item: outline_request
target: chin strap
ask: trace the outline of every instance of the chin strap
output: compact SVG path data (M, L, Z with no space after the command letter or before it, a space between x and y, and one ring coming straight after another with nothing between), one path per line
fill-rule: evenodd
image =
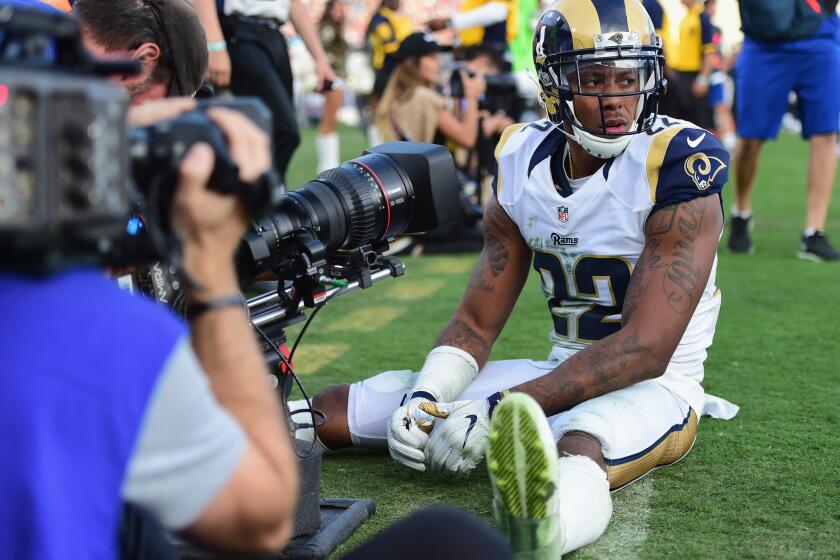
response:
M613 139L601 139L572 125L573 133L568 133L561 123L554 123L552 120L552 125L569 139L575 142L583 148L589 154L600 159L610 159L616 157L624 151L632 138L631 134Z

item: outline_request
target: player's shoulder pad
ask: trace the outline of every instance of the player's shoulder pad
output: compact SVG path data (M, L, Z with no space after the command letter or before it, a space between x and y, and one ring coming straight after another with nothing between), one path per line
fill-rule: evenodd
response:
M522 134L512 142L510 140L523 130L527 128L528 123L516 123L509 126L504 130L496 147L494 153L496 161L496 170L492 184L493 192L498 196L503 184L501 178L502 175L508 178L508 181L512 181L515 171L515 154L516 148L521 144Z
M728 178L729 160L729 153L711 132L686 123L669 127L655 134L650 144L646 160L646 172L651 201L656 208L721 192Z

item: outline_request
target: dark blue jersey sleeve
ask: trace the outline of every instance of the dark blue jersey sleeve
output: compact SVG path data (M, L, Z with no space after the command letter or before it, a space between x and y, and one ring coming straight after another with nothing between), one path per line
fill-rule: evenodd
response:
M664 12L662 7L658 0L644 0L643 5L649 16L656 30L661 31L663 27Z
M655 194L653 212L665 206L713 194L720 194L728 178L729 164L729 153L711 132L697 128L683 128L671 137L666 146L661 146L662 142L653 141L648 161L649 178L655 177L656 185L650 185ZM651 166L656 166L660 160L659 168L656 172ZM653 153L664 148L664 153Z
M707 14L704 13L700 15L701 31L701 42L704 52L707 52L712 49L716 48L714 44L714 32L715 28Z

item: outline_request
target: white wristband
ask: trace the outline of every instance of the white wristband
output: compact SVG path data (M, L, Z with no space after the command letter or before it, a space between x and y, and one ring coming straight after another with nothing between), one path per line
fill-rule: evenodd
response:
M449 402L454 401L478 373L478 365L474 357L467 352L459 348L450 346L440 346L435 348L429 353L416 381L412 395L419 393L429 395L439 402Z

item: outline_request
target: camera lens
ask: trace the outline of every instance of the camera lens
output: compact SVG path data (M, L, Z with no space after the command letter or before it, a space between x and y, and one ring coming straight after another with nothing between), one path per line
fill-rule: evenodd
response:
M301 253L316 248L305 244L312 242L312 237L295 239L299 232L309 230L328 253L351 251L401 234L425 232L459 219L458 183L452 158L446 147L408 142L390 142L374 148L360 157L326 171L299 189L281 196L271 214L255 222L252 230L246 234L237 257L239 273L243 280L254 280L260 273L272 270L280 275L288 273L288 267Z
M326 171L299 189L281 196L274 213L256 222L253 230L247 234L239 255L240 270L250 277L267 270L282 268L296 252L289 240L293 234L303 228L310 228L328 251L352 250L405 232L411 222L415 193L410 178L395 159L383 154L368 154Z

